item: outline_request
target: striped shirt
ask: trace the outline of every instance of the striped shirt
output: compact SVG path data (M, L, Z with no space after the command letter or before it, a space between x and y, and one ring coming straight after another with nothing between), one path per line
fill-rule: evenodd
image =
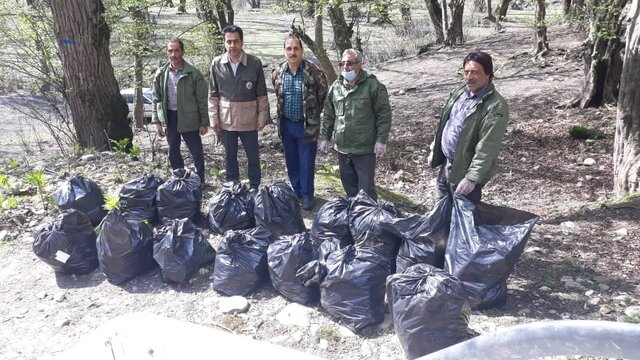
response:
M168 109L176 112L178 108L177 103L177 87L180 76L181 78L183 68L175 70L170 66L169 71L167 82L167 105Z
M289 68L283 73L284 103L283 116L292 121L300 121L304 120L303 105L303 73L302 68L305 64L301 62L295 74L292 74Z
M488 91L490 87L487 85L478 91L475 96L470 96L469 90L465 90L456 101L451 111L450 116L445 125L442 136L441 143L442 150L444 154L449 161L453 161L455 154L457 142L465 119L471 110Z

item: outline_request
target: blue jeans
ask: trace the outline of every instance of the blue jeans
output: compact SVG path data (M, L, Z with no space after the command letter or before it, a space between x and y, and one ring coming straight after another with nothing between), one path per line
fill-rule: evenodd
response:
M229 131L220 129L225 152L226 181L239 181L239 168L237 159L238 147L238 138L240 139L245 150L248 162L248 175L250 186L256 188L260 185L261 179L260 161L259 154L258 135L257 131Z
M300 121L292 121L284 117L281 118L282 139L287 170L291 185L296 194L306 199L313 199L314 195L315 160L317 152L317 141L311 142L304 142L304 120Z

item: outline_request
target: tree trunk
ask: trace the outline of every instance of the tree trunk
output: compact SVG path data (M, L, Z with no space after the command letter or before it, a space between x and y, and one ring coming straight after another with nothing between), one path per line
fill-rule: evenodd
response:
M49 4L53 15L55 36L59 41L60 56L69 93L69 107L71 111L73 123L80 145L86 148L108 149L110 140L132 139L133 135L127 119L128 109L125 101L120 94L118 84L115 78L109 51L110 30L103 16L105 9L101 0L51 0Z
M438 0L424 0L434 29L434 36L437 44L440 44L444 42L444 35L442 23L443 16L441 7Z
M534 56L542 56L546 54L550 49L548 44L547 35L547 27L545 18L546 16L546 4L545 0L536 0L537 4L535 12L536 21L535 26L535 39Z
M328 82L328 84L332 84L336 80L337 76L335 69L324 48L323 31L323 21L322 8L319 4L316 9L315 24L315 29L314 40L299 26L291 25L291 31L301 39L314 54L318 59L320 63L320 66L324 72Z
M328 6L328 15L331 22L334 35L334 41L340 57L345 50L353 47L351 39L353 35L353 24L347 24L343 11L339 4L337 4Z
M203 19L206 24L209 48L210 53L217 54L224 51L224 48L221 30L222 30L220 19L217 16L217 12L215 8L214 0L201 0L200 3Z
M616 131L614 147L614 191L618 196L640 191L640 105L640 56L640 1L635 0L630 8L627 27L626 46L620 89L620 95L617 110Z
M563 14L565 17L569 17L571 14L571 5L572 1L570 0L563 0Z
M401 20L402 18L403 23L412 23L411 8L408 4L404 4L400 6Z
M620 39L622 27L620 21L621 12L628 0L607 0L592 8L589 38L584 43L585 47L583 55L585 63L585 79L581 92L571 104L582 108L602 106L605 102L614 102L617 98L622 66L621 52L623 45Z
M177 11L178 12L182 13L186 13L186 0L179 0L179 3Z
M261 4L260 5L260 0L249 0L248 2L251 8L254 9L260 8Z
M504 19L506 17L509 6L511 0L501 0L500 5L496 10L497 14L497 18L499 21Z
M491 0L486 0L487 2L487 7L486 12L487 10L487 15L486 19L492 23L493 23L496 30L496 31L500 31L502 30L502 26L492 12L492 5Z
M135 84L134 99L134 103L133 120L134 118L136 128L141 129L144 125L144 105L142 88L143 88L144 55L148 46L148 33L145 26L149 26L146 8L130 8L131 17L135 25L135 36L133 48L134 66L134 80Z
M213 0L215 5L216 10L218 17L220 29L224 29L226 26L234 24L234 11L233 6L231 0Z
M445 40L445 45L449 46L464 43L463 30L463 20L464 0L454 0L449 3L451 14L451 20L447 28Z

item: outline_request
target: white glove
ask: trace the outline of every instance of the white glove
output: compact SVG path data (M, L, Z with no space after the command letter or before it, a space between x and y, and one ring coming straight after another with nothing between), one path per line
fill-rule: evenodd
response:
M386 150L386 145L378 142L376 142L374 146L374 153L376 156L377 157L382 157Z
M463 178L459 183L456 189L456 192L466 196L467 195L473 191L476 185L475 183L465 178Z
M433 152L432 150L428 156L427 161L427 166L430 168L434 166L432 166L433 160Z
M326 140L322 140L319 144L319 148L323 153L327 153L331 149L331 145L330 141Z

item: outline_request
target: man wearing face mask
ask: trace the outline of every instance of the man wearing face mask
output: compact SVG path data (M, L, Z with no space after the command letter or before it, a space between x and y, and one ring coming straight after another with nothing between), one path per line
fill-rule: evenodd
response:
M509 116L506 101L493 86L493 67L491 55L477 51L468 54L463 60L464 76L465 82L452 92L441 113L440 120L434 140L430 146L431 152L428 158L428 165L433 168L442 165L438 175L435 196L435 202L455 192L462 194L475 203L480 202L482 188L496 172L497 159L500 152Z
M348 197L356 196L359 190L363 190L374 199L378 199L374 183L376 159L384 154L391 125L391 108L386 87L373 75L363 70L363 55L355 49L348 49L343 52L341 63L341 75L330 87L324 107L323 122L320 134L320 150L327 153L331 147L331 140L335 143L334 147L338 154L341 183Z

